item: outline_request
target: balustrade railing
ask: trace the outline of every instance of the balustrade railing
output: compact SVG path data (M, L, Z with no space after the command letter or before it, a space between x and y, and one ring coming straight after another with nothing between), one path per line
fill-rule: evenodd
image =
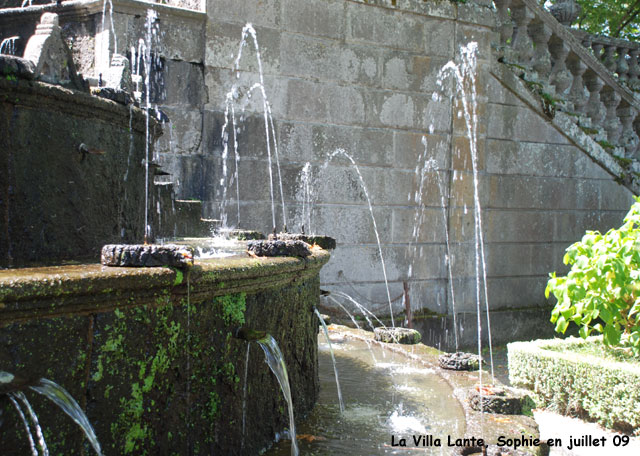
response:
M534 0L494 0L498 15L499 48L504 62L520 69L523 77L540 88L546 101L551 101L555 108L574 115L580 127L589 134L614 156L639 162L640 158L640 101L630 89L640 89L640 45L626 41L593 35L566 27Z

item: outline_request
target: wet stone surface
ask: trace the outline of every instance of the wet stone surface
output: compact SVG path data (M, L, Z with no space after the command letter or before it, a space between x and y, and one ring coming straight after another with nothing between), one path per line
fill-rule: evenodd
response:
M411 345L419 343L421 339L421 334L415 330L407 328L375 328L374 330L375 340L388 343L396 343L408 345Z
M480 391L476 390L471 393L470 398L470 405L473 410L491 413L513 415L519 415L533 408L534 404L531 398L524 392L512 388L490 387L485 387Z
M311 255L311 251L309 247L305 242L297 240L291 240L287 241L279 240L272 240L268 241L262 240L255 240L247 242L247 250L251 253L257 256L271 257L280 256L286 256L307 257Z
M219 230L218 233L222 235L231 239L244 240L262 240L266 238L261 232L253 230L232 229L230 230Z
M326 250L332 250L336 248L336 240L332 237L321 235L310 235L291 233L278 233L277 235L271 234L269 236L269 240L279 239L280 240L298 240L303 241L310 245L317 245L322 248Z
M165 245L131 245L112 244L103 246L101 256L101 263L106 266L135 267L146 267L165 266L184 267L193 265L193 259L194 253L192 248L187 246L169 244Z
M479 366L478 356L470 353L460 352L454 352L456 353L444 354L439 357L439 366L444 369L461 371L470 370L477 370Z

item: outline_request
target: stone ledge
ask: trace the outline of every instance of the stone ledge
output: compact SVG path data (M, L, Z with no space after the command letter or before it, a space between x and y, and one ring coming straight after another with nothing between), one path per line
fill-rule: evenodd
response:
M93 96L85 93L42 82L30 81L22 79L12 80L0 77L0 102L42 110L48 110L72 115L85 118L86 117L104 121L128 129L130 118L130 111L128 107L107 99ZM145 118L144 111L139 108L133 107L134 116L132 124L133 130L145 134ZM159 122L150 117L150 125L155 132L160 133L160 126Z
M105 267L98 264L0 270L0 326L19 320L31 320L35 315L52 317L67 314L84 314L109 311L116 308L135 307L145 304L153 305L159 295L169 293L175 301L187 296L186 282L189 281L191 302L197 302L210 297L243 292L254 293L299 280L317 274L319 270L329 259L329 253L325 251L314 251L310 257L303 259L286 257L272 258L260 258L240 257L199 261L186 273L166 267L138 268L117 268Z

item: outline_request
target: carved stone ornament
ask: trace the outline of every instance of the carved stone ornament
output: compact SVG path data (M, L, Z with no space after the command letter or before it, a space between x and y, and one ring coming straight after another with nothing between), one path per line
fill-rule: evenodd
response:
M572 23L576 21L582 9L580 5L575 2L575 0L556 0L553 5L549 9L550 13L563 25L569 27Z

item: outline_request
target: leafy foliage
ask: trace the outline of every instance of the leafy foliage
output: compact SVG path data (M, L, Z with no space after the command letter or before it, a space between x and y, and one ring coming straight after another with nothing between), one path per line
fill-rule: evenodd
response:
M564 333L571 321L580 326L580 334L584 339L594 332L603 333L603 342L609 346L630 347L636 356L640 356L640 198L636 198L620 229L611 229L604 235L597 231L587 231L581 241L573 244L566 251L563 263L573 265L567 276L559 277L552 273L545 292L546 298L551 292L557 299L557 303L552 312L551 321L555 323L557 332Z
M582 12L578 19L578 27L587 31L593 34L599 34L618 38L622 38L633 41L640 38L640 0L576 0L578 4L582 7Z

